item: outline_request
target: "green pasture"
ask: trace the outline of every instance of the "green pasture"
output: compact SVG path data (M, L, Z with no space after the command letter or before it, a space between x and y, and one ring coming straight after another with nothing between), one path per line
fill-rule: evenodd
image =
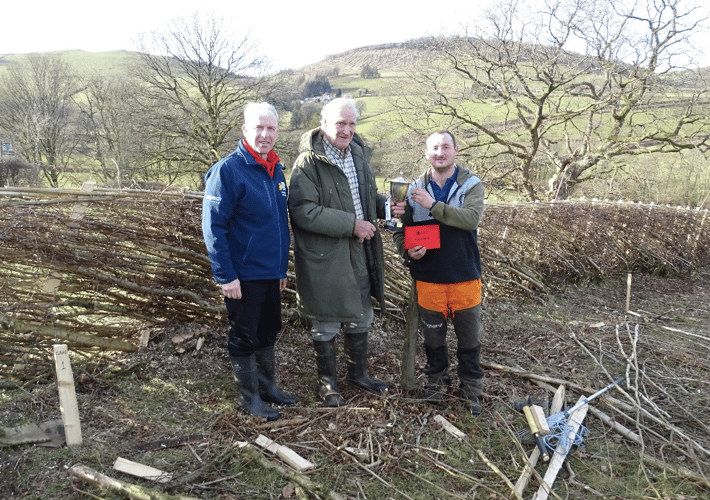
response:
M381 77L372 79L364 79L359 76L359 71L355 72L344 73L329 79L332 89L340 89L344 93L353 93L360 89L366 89L371 92L376 93L381 93L387 86L391 82L397 78L405 76L403 72L385 71L380 71Z
M140 57L138 53L125 51L114 51L110 52L94 53L82 51L68 51L63 53L63 57L64 61L70 64L81 75L90 75L95 73L105 75L117 75L124 74L133 65L140 62Z
M137 52L123 51L95 52L89 52L78 50L68 50L49 53L61 55L63 61L71 66L80 78L85 78L97 74L107 76L124 74L132 65L140 62L140 56ZM5 73L8 63L15 62L21 62L26 56L26 54L8 54L6 55L0 55L0 78Z

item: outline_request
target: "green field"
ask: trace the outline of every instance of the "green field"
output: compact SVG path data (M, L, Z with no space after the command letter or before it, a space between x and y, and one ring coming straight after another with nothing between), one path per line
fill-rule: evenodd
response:
M63 61L70 65L78 75L83 78L98 74L106 76L119 75L125 74L129 70L131 66L141 61L139 54L135 52L125 51L97 52L90 52L75 50L73 51L60 51L50 54L57 54L61 55ZM5 73L8 63L20 61L26 57L26 54L12 54L8 55L0 56L0 78Z

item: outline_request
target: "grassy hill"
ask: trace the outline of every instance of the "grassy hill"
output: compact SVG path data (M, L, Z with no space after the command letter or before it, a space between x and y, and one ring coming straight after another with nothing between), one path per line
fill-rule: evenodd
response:
M365 62L387 72L401 72L408 68L416 67L426 61L429 56L419 43L405 42L355 48L339 54L330 55L321 61L292 71L296 74L314 74L328 72L337 67L344 74L358 74ZM51 54L60 54L65 61L70 64L81 74L95 73L106 74L111 74L123 71L130 65L140 61L138 52L128 51L90 52L79 50L55 51ZM28 54L6 54L0 56L0 75L8 63L24 58ZM356 85L357 89L363 85Z
M339 88L344 92L352 93L359 89L380 90L387 78L404 74L405 72L427 67L432 61L432 54L425 49L424 39L405 42L367 46L356 48L337 54L329 55L321 61L289 71L296 75L333 74L337 69L337 76L331 78L331 84L334 89ZM109 75L125 71L132 65L140 62L139 52L129 51L89 52L79 50L55 51L81 75L96 74L94 73ZM364 64L372 65L380 71L382 79L364 79L359 75ZM9 63L24 58L28 54L0 54L0 76ZM710 68L700 69L705 74L710 73ZM682 71L674 74L682 80Z
M363 47L350 50L341 54L328 56L322 61L293 71L294 75L304 74L313 75L327 72L331 73L334 68L338 68L338 76L330 78L332 89L340 89L343 94L350 94L366 102L366 111L360 132L368 138L372 138L372 118L381 115L385 110L385 103L379 96L394 77L401 76L406 68L417 67L427 55L423 50L416 49L412 44L401 43ZM81 78L93 75L110 76L128 71L130 67L141 62L140 53L131 51L91 52L77 50L53 52L53 54L60 54L65 62L71 65ZM366 63L378 67L383 78L373 79L363 79L360 75L361 68ZM0 77L10 62L19 60L28 54L10 54L0 56Z
M364 64L369 64L376 67L381 71L392 72L401 72L421 66L431 59L430 53L426 51L422 43L415 41L409 42L375 45L355 48L339 54L330 55L321 61L307 66L296 71L300 73L321 73L337 68L344 73L359 72Z
M67 51L62 51L52 52L52 54L59 54L65 62L71 65L80 76L86 76L94 74L112 75L124 72L132 65L140 62L140 56L137 52L127 51L93 52L88 52L80 50L71 50ZM0 74L1 76L9 63L20 60L28 55L26 54L9 54L0 56Z

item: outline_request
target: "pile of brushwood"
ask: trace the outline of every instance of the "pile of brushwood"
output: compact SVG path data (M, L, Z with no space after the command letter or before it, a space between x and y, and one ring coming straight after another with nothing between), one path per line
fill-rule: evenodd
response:
M458 375L440 407L423 403L419 389L405 387L401 378L409 288L408 274L393 249L388 247L387 289L390 313L378 316L370 336L370 375L390 382L389 393L376 397L341 383L347 405L336 410L322 407L314 390L317 382L307 323L294 314L293 285L284 298L284 327L277 344L277 372L283 386L300 400L275 422L265 423L238 411L226 349L222 299L212 281L200 234L200 193L15 189L0 193L0 383L0 431L32 422L45 423L62 415L53 374L52 344L69 344L84 444L60 449L33 444L0 447L0 491L9 498L191 498L238 499L532 498L545 498L544 477L550 469L542 460L527 470L535 446L514 403L531 398L546 410L559 386L564 386L566 408L622 376L623 382L592 402L583 423L588 432L583 443L573 447L556 476L550 498L615 498L700 499L710 495L710 331L710 235L707 211L626 203L582 202L488 205L479 238L485 267L484 410L480 418L467 415L455 389ZM261 434L313 464L313 468L298 472L288 466L284 456L257 445ZM160 481L138 478L113 469L118 457L163 471ZM419 338L415 371L420 377L425 361ZM440 423L448 422L461 433L446 430ZM339 362L339 380L344 379L345 363ZM455 343L450 342L450 357L455 365Z
M29 379L43 375L35 367L46 366L47 348L58 341L80 351L111 350L136 351L145 332L171 321L190 322L224 314L220 294L213 281L201 234L201 194L188 192L98 189L93 190L6 188L0 192L0 334L0 378ZM485 270L485 297L524 295L540 301L551 288L570 282L598 281L608 276L631 273L681 277L710 262L710 213L706 210L628 203L568 201L559 203L489 204L478 234ZM391 315L401 318L409 300L410 278L386 234L386 291ZM285 311L292 313L295 293L291 285L284 296Z

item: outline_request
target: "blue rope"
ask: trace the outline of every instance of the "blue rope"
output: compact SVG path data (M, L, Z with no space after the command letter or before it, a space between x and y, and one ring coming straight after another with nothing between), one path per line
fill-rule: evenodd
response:
M562 448L566 455L573 446L582 446L584 443L584 439L589 433L588 429L581 424L576 434L570 439L569 435L572 430L572 426L568 425L566 419L563 419L550 425L550 433L542 438L548 448L554 451L558 446Z

